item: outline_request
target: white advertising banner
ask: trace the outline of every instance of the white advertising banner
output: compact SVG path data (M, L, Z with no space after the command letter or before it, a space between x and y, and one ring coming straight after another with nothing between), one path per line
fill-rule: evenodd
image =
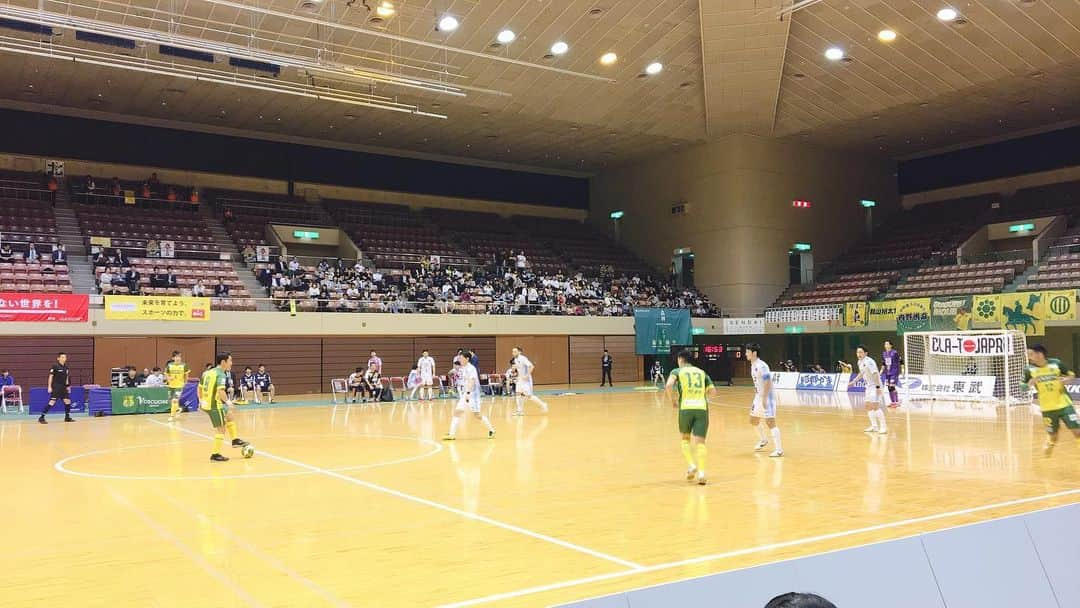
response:
M998 335L988 334L972 334L970 335L929 335L930 345L929 350L931 354L951 356L997 356L1013 354L1013 341L1010 335L1004 334Z
M977 399L993 399L997 379L993 376L951 375L936 375L932 376L911 374L901 376L897 388L901 395L912 397L934 397L938 399L947 399L966 400Z
M773 381L773 385L775 389L795 390L797 388L799 380L799 372L771 372L771 377Z
M723 333L727 335L760 335L765 333L765 319L760 317L753 318L723 318Z

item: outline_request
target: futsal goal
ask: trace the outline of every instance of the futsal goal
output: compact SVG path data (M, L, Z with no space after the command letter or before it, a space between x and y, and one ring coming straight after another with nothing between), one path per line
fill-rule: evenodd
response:
M1023 379L1026 362L1026 338L1023 332L1011 330L991 330L987 331L959 331L911 332L904 335L904 354L906 372L901 378L899 389L901 396L908 401L933 400L995 401L1007 404L1030 403L1030 392Z

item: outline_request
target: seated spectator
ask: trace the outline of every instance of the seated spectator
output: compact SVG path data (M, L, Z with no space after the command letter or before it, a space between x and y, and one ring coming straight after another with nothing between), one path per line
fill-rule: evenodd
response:
M270 268L262 268L258 270L256 277L259 284L265 288L269 288L273 280L273 276L269 269Z
M255 401L259 402L257 393L255 393L256 387L256 383L253 370L250 366L246 366L240 379L239 380L239 385L241 393L241 398L246 401L250 401L249 394L252 394Z
M256 252L251 244L247 244L244 248L241 253L243 259L245 263L250 264L256 260Z
M292 256L288 263L288 272L293 275L297 274L300 270L300 264L295 256Z
M196 284L192 286L191 295L194 297L206 297L206 289L203 280L199 279Z
M318 285L313 283L307 288L307 296L312 299L315 299L319 297L321 293L320 289Z
M350 398L355 402L360 402L364 392L364 371L362 367L357 367L354 372L348 376L347 381L348 392L346 398L346 403L350 403Z
M111 183L110 188L110 194L115 197L120 198L123 194L122 186L119 178L114 176Z
M5 241L0 247L0 262L7 262L9 263L13 261L15 256L10 244Z
M156 172L152 172L146 183L147 186L156 192L161 186L159 179Z
M109 294L114 293L113 284L114 277L111 267L106 267L104 271L99 276L99 289L102 294Z
M8 369L4 369L0 375L0 386L12 386L16 384L15 380Z
M278 273L273 276L269 287L273 290L284 290L288 291L291 287L291 281L280 273Z
M255 388L256 402L260 402L260 398L265 392L269 403L273 403L275 395L275 386L273 385L271 377L264 364L259 364L254 375L255 381Z
M146 199L152 199L153 195L149 182L144 182L141 187L141 198Z
M169 289L178 289L178 282L177 277L173 270L171 266L168 266L166 272L166 282L165 287Z
M133 367L128 367L127 373L120 379L120 388L135 388L139 385L136 380L136 369Z
M230 227L235 221L235 217L233 211L230 209L226 209L223 214L223 223L227 226L225 227Z
M146 378L143 384L146 387L161 387L165 386L165 378L160 367L155 367Z
M40 259L40 253L38 252L36 244L31 242L27 244L27 247L23 254L23 258L25 262L30 263L37 263Z
M140 285L141 275L136 268L132 266L123 274L124 282L129 294L136 295L140 294Z
M130 261L121 249L115 248L113 253L114 265L121 267L126 267L130 266Z
M53 249L51 255L53 264L57 264L66 265L68 261L66 247L63 243L58 243L53 245Z
M381 379L381 375L377 368L372 363L368 368L364 375L364 387L365 393L364 402L368 401L370 396L370 401L379 401L381 396L382 388Z
M220 277L214 289L214 297L221 298L229 298L230 289L228 285L224 283L224 279Z
M342 294L337 301L335 305L335 312L350 312L350 307L349 300Z
M177 194L174 187L169 187L167 193L166 200L173 202L177 201Z
M146 256L154 258L160 257L160 246L159 242L155 239L148 239L146 246Z
M150 282L150 287L155 288L167 288L167 275L164 274L159 266L154 266L153 271L149 278Z

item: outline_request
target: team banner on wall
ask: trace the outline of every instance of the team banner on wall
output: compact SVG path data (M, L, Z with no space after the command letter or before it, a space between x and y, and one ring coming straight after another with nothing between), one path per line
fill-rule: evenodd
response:
M845 304L845 326L852 327L864 326L868 323L869 315L869 302L851 302Z
M935 331L962 331L971 329L972 296L935 297L931 298L931 329Z
M992 294L988 295L973 295L972 323L973 327L980 328L997 328L1001 326L1001 306L999 294Z
M885 322L894 322L896 318L897 307L898 301L890 301L870 302L868 317L870 323Z
M1045 292L1047 305L1046 310L1046 320L1067 320L1071 321L1077 319L1076 308L1076 302L1077 290L1062 290L1058 291L1049 291Z
M672 345L684 345L692 343L691 318L689 309L645 308L634 309L635 335L635 346L636 354L668 354Z
M931 298L912 298L914 299L898 300L896 304L896 318L897 332L901 334L914 331L926 331L930 329L931 307Z
M119 389L115 388L110 391L111 407L111 413L115 415L126 414L161 413L170 411L170 399L168 389L163 387L146 387L142 388L133 388Z
M207 298L172 296L131 296L105 295L105 318L110 320L179 321L208 321L210 317L211 300Z
M1003 328L1019 330L1030 336L1045 336L1045 304L1046 294L1042 292L999 293L999 300L1001 304L1001 319Z
M89 296L85 294L33 294L9 292L0 292L0 322L86 322L88 318Z
M838 383L839 374L826 374L800 373L796 387L797 390L821 391L835 391Z

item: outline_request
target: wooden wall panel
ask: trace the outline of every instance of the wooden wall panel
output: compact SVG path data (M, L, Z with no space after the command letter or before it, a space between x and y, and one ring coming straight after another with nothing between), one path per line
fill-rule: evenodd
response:
M232 352L235 372L239 375L245 366L255 367L260 363L265 364L272 377L276 389L279 394L296 394L329 392L329 386L321 384L322 372L322 338L264 337L220 337L217 341L217 350Z
M508 368L512 348L516 346L522 349L536 367L534 371L534 381L536 385L565 384L569 383L569 340L567 336L498 336L496 340L496 359L502 365L500 372Z
M491 373L495 371L505 371L505 361L500 362L496 361L496 338L492 336L472 336L468 337L454 336L435 336L431 337L418 337L413 339L413 354L414 360L419 358L421 352L425 349L429 350L431 355L436 361L436 369L439 374L445 374L452 366L452 358L459 348L467 348L475 351L480 359L480 373Z
M605 338L601 336L569 336L569 343L570 356L569 360L570 382L574 384L594 384L599 385L602 376L601 369L601 359ZM616 356L613 377L622 362Z
M186 362L191 372L191 377L196 378L200 375L206 363L212 362L215 355L215 340L211 337L158 337L156 341L156 357L153 364L148 367L160 366L164 368L174 350L180 350L184 361Z
M642 362L635 352L635 336L604 336L604 348L608 349L615 362L612 373L613 381L620 382L640 381L643 377ZM599 355L596 364L599 371Z
M57 353L62 351L67 353L72 385L79 385L93 383L94 355L94 339L89 337L39 336L30 337L8 336L0 336L0 369L9 369L16 381L26 392L32 387L45 387L49 370L55 360ZM24 393L24 398L29 399L28 393Z
M151 337L95 337L94 342L94 382L103 386L109 386L111 382L110 370L116 367L133 366L140 370L145 367L151 368L160 364L157 358L157 348L156 339Z
M345 378L357 368L366 366L371 351L375 350L383 362L383 376L406 376L416 360L412 357L413 339L408 337L360 338L336 338L328 337L322 339L322 385L328 388L331 378Z

